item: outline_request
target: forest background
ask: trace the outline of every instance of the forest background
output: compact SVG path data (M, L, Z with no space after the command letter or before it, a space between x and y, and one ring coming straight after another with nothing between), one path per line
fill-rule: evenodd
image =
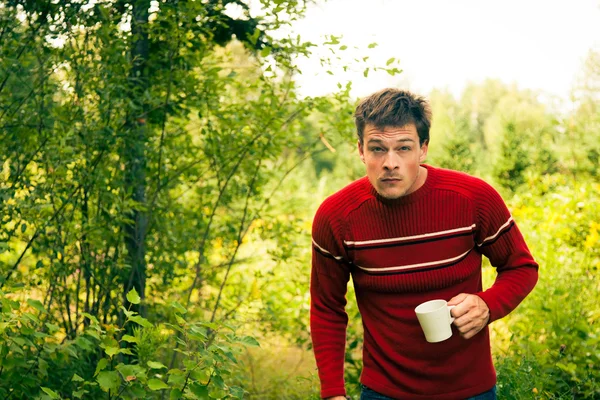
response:
M308 330L311 222L318 205L328 195L365 173L357 158L352 113L357 100L351 94L352 83L340 84L338 92L317 98L298 95L296 59L309 56L316 46L330 48L331 57L320 58L324 71L341 60L337 55L348 47L340 37L329 36L324 43L307 43L299 36L277 33L304 14L306 3L294 0L261 0L262 16L252 16L245 2L236 0L99 0L95 2L38 0L0 1L0 397L6 399L85 399L182 398L317 399L319 387ZM494 80L469 85L459 97L439 89L429 93L434 115L428 164L469 172L489 180L504 196L541 268L539 285L514 313L490 326L500 398L518 399L600 398L600 183L600 54L591 50L570 98L569 111L557 110L539 100L538 93ZM350 284L346 376L349 394L358 396L362 327ZM379 66L368 58L372 44L352 67L372 73L399 74L401 65L394 57ZM494 282L494 268L484 265L485 287ZM236 19L226 12L229 3L243 9Z

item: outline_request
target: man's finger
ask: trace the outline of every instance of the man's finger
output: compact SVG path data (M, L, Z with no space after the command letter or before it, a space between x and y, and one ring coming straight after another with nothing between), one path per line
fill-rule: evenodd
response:
M474 304L472 300L469 295L465 294L461 301L457 304L453 310L451 310L451 315L455 317L456 318L460 317L467 313L473 308ZM454 298L455 300L458 296Z
M476 329L472 329L465 333L460 332L461 337L462 337L465 339L469 339L473 337L478 333L479 333L481 329L474 328Z
M475 321L470 315L466 314L459 318L455 318L454 325L458 328L463 328L469 325Z
M487 314L484 310L476 309L466 309L466 312L459 317L455 318L454 325L458 327L465 325L472 321L483 321L487 319Z
M461 293L459 294L448 301L448 306L457 305L464 301L469 295L465 293Z
M465 324L456 327L461 334L465 334L470 331L474 329L477 329L478 325L476 321L470 320L472 321L469 321Z

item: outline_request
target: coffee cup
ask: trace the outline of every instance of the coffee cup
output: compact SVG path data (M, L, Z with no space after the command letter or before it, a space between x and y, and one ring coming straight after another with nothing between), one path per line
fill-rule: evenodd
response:
M454 319L449 311L456 306L448 306L446 300L432 300L421 304L414 309L425 336L427 342L434 343L440 342L446 340L452 336L452 332L451 325Z

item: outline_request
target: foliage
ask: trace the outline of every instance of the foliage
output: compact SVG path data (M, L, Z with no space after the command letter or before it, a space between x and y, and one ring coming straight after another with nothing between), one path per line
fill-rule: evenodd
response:
M126 317L123 326L101 323L92 315L85 313L90 325L73 340L57 337L59 327L47 321L48 312L39 301L30 299L22 303L1 293L2 308L0 327L0 370L2 374L0 393L3 398L31 398L50 399L73 398L101 398L104 392L112 399L163 398L163 393L168 393L170 399L198 399L243 398L244 389L231 384L231 372L243 347L259 345L253 337L236 335L234 327L197 320L190 321L185 318L187 311L181 304L173 303L167 307L174 318L174 323L154 324L133 311L123 310ZM182 368L169 368L159 360L166 361L175 351L182 355ZM127 295L131 304L139 303L140 297L133 291ZM166 342L177 333L181 333L176 340L181 345L177 348ZM126 324L136 325L133 336L124 333ZM164 344L154 347L149 347L153 340Z
M16 398L318 398L318 385L308 329L310 241L311 220L322 199L365 173L358 160L351 116L355 104L351 82L339 84L337 93L315 99L297 95L295 57L310 56L314 44L276 31L303 15L304 1L261 1L261 16L251 11L248 2L223 0L195 1L101 0L89 4L77 1L0 1L0 382L0 398ZM492 325L501 396L508 398L599 398L598 351L598 285L595 277L599 264L598 160L600 139L597 53L591 53L574 94L573 112L565 113L550 109L533 93L493 80L468 86L459 99L440 91L431 94L434 117L430 153L431 163L492 178L508 199L512 211L542 267L539 287L511 316ZM360 317L350 286L346 378L350 395L358 396L362 343ZM325 69L346 46L339 37L329 36L325 44L334 56L321 60ZM384 68L363 63L364 71L400 72L391 58ZM494 270L484 269L489 282ZM255 337L268 345L259 349Z
M534 292L520 308L518 314L511 316L505 323L510 326L510 340L502 345L502 351L498 355L498 371L501 395L517 398L531 398L534 392L541 398L597 398L600 394L600 373L596 367L600 361L597 350L600 340L599 286L596 277L600 264L599 241L598 237L600 214L598 194L600 187L597 183L586 183L570 185L568 180L555 176L542 180L537 191L544 187L545 195L541 196L535 192L524 193L513 199L514 217L523 222L522 229L526 232L531 232L529 243L541 266L539 283Z

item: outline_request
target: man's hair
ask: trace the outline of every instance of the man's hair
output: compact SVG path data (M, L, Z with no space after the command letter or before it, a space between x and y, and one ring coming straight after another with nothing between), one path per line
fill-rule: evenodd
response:
M356 109L355 114L355 122L360 143L363 144L363 139L364 129L367 124L373 125L379 129L387 127L403 127L411 123L415 125L419 137L420 145L429 142L429 132L431 124L431 110L429 104L426 99L407 91L391 88L387 88L373 94L361 100Z

